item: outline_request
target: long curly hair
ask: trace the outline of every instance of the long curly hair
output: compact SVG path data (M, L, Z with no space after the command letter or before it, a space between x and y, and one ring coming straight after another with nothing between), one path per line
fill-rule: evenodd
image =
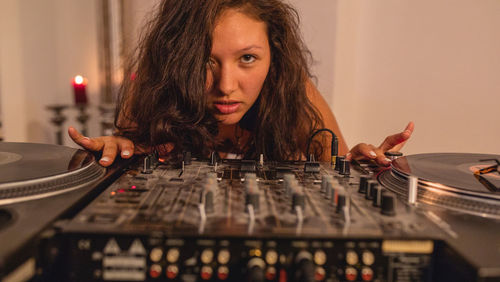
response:
M300 34L298 13L289 5L279 0L164 0L158 8L158 12L145 27L145 32L135 53L131 58L126 69L125 79L120 92L115 121L118 134L128 138L138 145L154 148L161 152L165 143L173 143L174 148L170 156L176 158L185 150L201 157L206 156L221 143L216 139L218 131L217 121L207 107L206 94L207 64L211 55L212 34L219 16L227 9L235 9L249 16L266 23L271 53L271 65L259 97L256 102L240 121L240 126L252 132L252 136L248 141L244 158L255 159L262 153L267 160L282 160L297 159L304 155L307 139L313 130L322 127L323 123L320 114L307 97L306 84L311 75L309 69L310 53L305 46Z

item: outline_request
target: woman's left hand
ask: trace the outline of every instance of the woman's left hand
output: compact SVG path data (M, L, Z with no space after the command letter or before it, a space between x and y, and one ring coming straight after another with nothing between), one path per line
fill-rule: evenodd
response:
M391 160L386 157L384 153L388 151L399 151L410 137L414 129L414 122L409 122L404 131L387 137L385 139L379 147L369 144L361 143L353 147L350 151L346 156L346 160L358 160L363 159L374 160L378 164L382 166L390 166Z

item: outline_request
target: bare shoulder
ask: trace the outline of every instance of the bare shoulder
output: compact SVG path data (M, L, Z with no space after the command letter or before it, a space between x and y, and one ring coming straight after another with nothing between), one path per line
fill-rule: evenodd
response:
M307 79L306 84L306 92L308 98L320 114L324 124L325 128L331 129L336 135L339 141L339 154L344 155L348 152L348 148L335 117L328 104L322 95L315 86L310 79Z

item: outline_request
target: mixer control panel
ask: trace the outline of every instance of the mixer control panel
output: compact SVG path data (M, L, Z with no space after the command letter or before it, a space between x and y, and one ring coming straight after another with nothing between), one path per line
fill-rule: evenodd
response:
M203 281L249 279L253 281L425 281L430 275L433 256L443 233L390 192L386 191L375 181L374 170L366 166L355 169L336 170L329 163L314 163L314 171L305 162L276 162L260 163L249 160L225 160L219 163L195 160L175 166L163 164L150 157L146 157L125 171L123 175L64 227L68 246L72 253L67 263L69 279L125 280L134 281L152 280Z

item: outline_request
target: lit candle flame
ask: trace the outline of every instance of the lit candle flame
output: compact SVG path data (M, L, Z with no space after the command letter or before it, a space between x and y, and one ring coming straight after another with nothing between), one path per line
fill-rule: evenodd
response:
M84 78L80 75L76 75L74 79L75 83L80 85L83 84L84 80Z

